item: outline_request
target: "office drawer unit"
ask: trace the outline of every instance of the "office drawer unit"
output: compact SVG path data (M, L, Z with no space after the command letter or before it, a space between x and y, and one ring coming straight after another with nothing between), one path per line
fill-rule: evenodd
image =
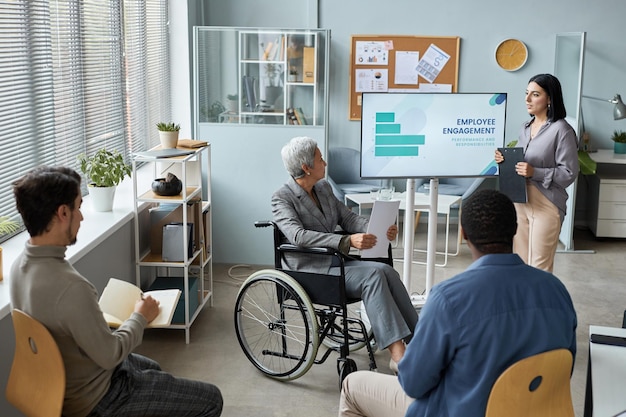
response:
M622 238L626 237L626 178L614 175L595 175L589 177L591 207L589 213L589 227L596 237L605 237Z

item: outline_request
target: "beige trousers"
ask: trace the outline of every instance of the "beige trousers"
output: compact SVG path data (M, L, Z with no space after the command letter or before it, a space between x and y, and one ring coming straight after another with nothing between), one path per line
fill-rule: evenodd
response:
M540 269L552 272L557 245L561 228L561 221L558 208L551 202L533 185L528 184L527 189L528 199L527 203L515 203L518 225L516 234L513 243L513 251L519 255L525 263Z
M348 375L343 382L339 407L339 417L404 417L409 406L414 400L405 394L398 381L396 376L367 371L358 371Z

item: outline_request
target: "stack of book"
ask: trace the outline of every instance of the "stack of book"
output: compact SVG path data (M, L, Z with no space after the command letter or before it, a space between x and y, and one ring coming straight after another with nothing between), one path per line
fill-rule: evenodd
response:
M293 108L288 108L287 111L287 115L289 123L289 124L294 125L306 125L308 124L306 118L305 118L301 107L294 108L296 107Z

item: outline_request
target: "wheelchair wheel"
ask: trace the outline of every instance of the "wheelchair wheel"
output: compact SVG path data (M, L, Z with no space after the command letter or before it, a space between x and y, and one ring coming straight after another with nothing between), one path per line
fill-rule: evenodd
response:
M238 293L235 309L235 329L240 346L249 360L263 373L273 378L281 380L292 380L301 376L309 370L315 360L319 345L318 324L314 309L307 294L293 278L282 272L274 270L261 270L251 275L244 283Z
M375 345L374 336L370 324L365 312L365 308L362 301L361 303L353 303L348 305L348 318L352 318L362 320L366 328L368 340L375 350L374 343ZM365 343L360 326L355 323L349 323L349 350L350 352L358 350L364 347ZM333 327L322 341L322 344L330 348L336 348L342 345L344 341L342 331L340 327Z
M343 382L346 377L351 373L357 371L357 367L355 361L349 358L346 359L337 363L339 378L339 389L341 392Z

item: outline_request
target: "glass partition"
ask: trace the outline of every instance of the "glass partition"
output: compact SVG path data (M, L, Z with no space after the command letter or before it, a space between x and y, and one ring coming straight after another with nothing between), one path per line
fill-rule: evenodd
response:
M297 30L197 27L195 34L196 51L194 55L196 72L196 111L200 123L258 124L285 125L325 125L324 97L326 93L324 89L326 73L329 36L327 30Z

